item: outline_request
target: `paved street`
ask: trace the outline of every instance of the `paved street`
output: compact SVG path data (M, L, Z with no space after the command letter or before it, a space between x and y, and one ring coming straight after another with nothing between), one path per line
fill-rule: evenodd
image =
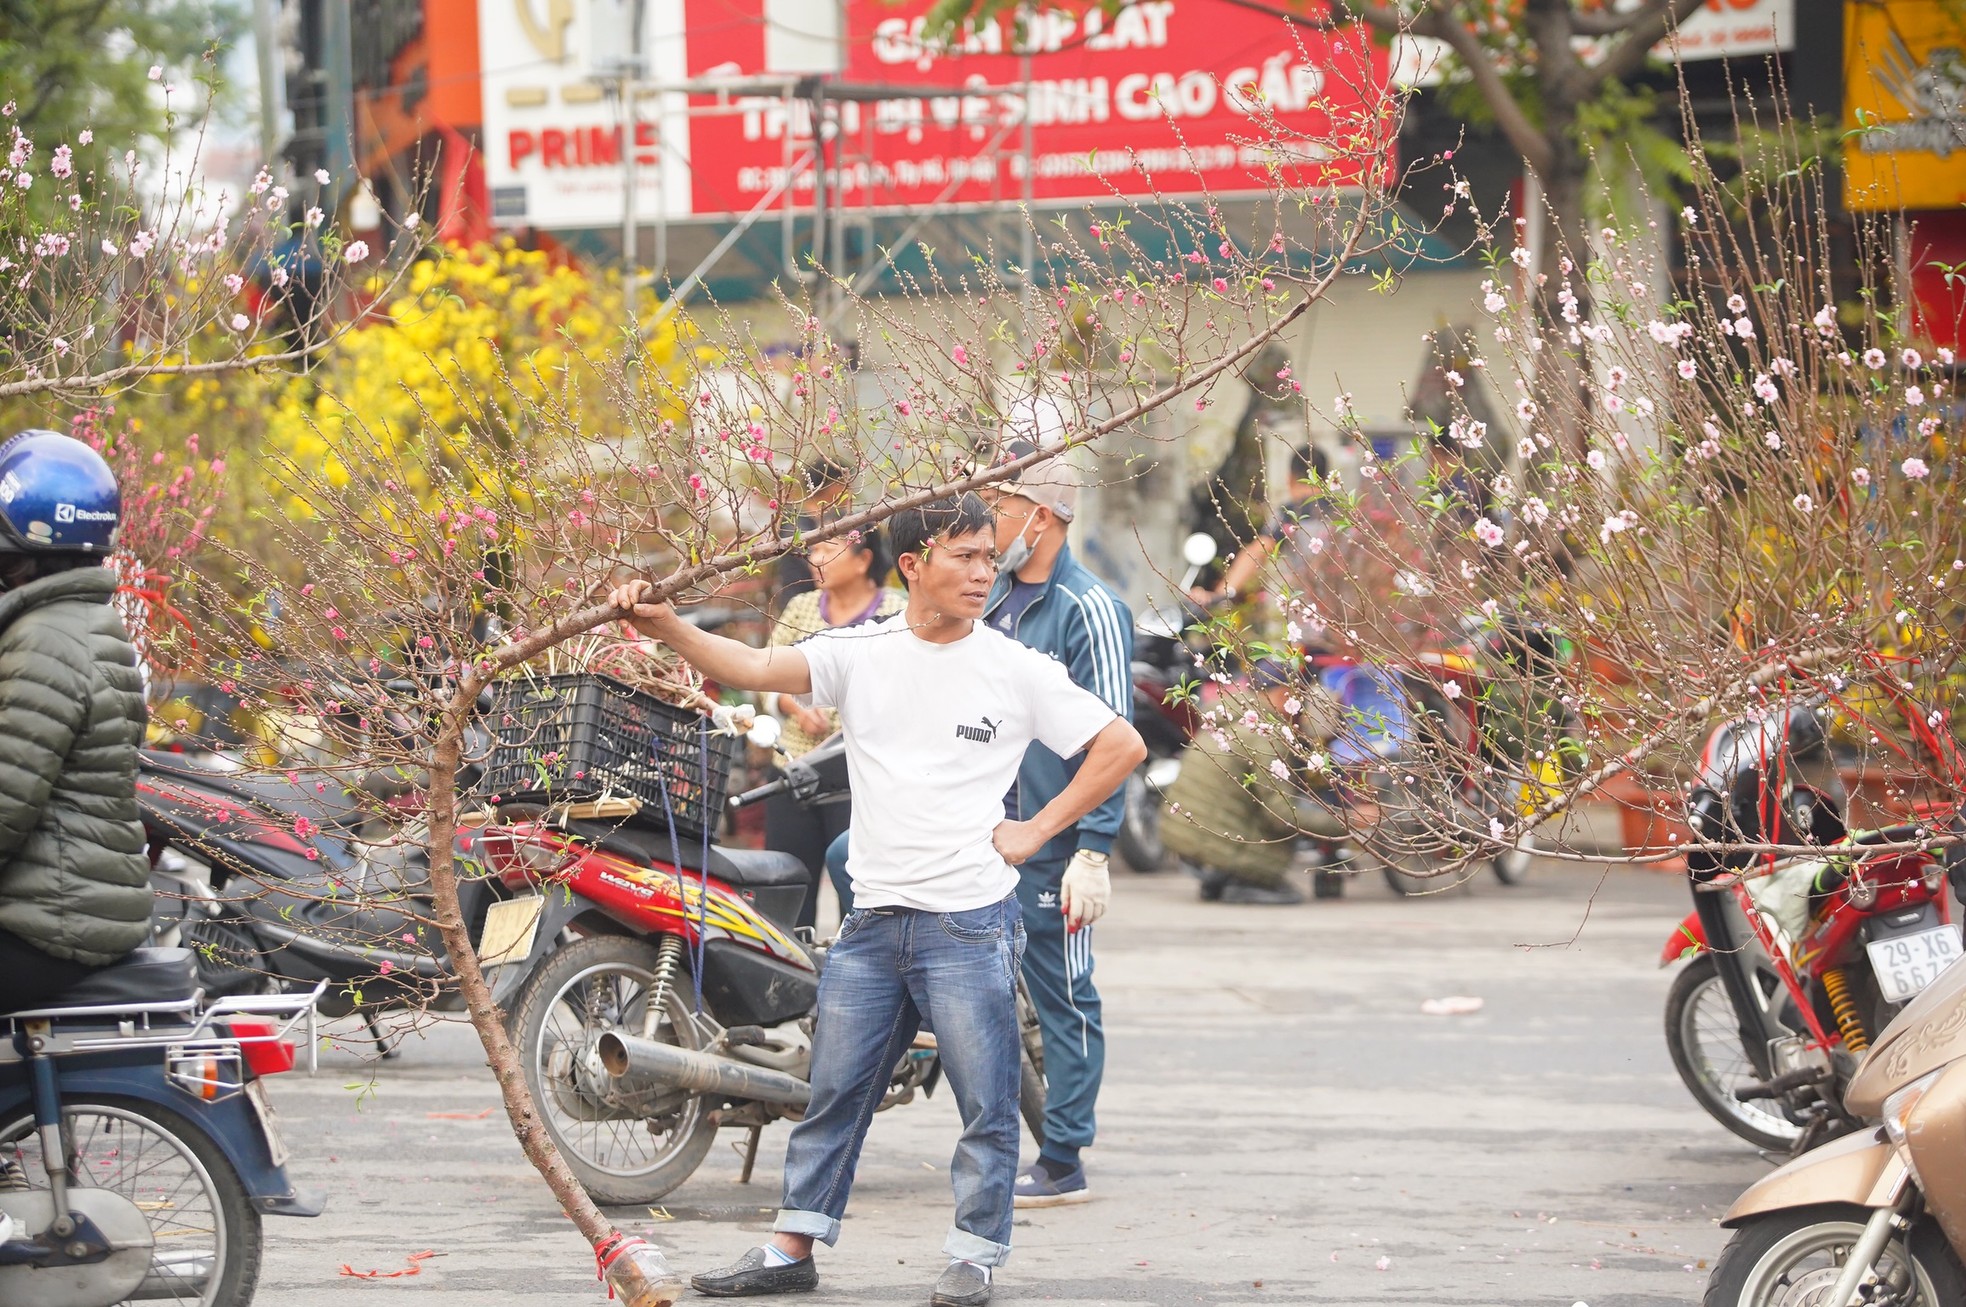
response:
M1670 977L1654 960L1687 895L1670 875L1544 870L1514 891L1486 879L1469 891L1400 902L1373 878L1356 883L1344 902L1264 909L1198 904L1186 879L1126 877L1098 940L1112 1045L1089 1205L1020 1216L998 1300L1064 1303L1585 1304L1610 1307L1696 1302L1723 1236L1713 1219L1767 1164L1700 1112L1672 1073L1659 1016ZM368 1067L347 1052L328 1055L317 1077L274 1082L302 1183L329 1185L335 1197L320 1221L271 1221L261 1307L405 1299L495 1307L556 1297L599 1302L588 1256L517 1154L468 1028L447 1026L411 1042L400 1060ZM950 1207L946 1168L957 1125L953 1102L944 1095L880 1117L867 1148L841 1246L824 1257L816 1305L925 1301ZM722 1263L766 1230L786 1134L768 1129L756 1184L737 1185L738 1157L723 1144L662 1212L621 1211L617 1220L658 1240L685 1271ZM365 1283L337 1276L337 1267L390 1270L427 1248L419 1277ZM1485 999L1474 1017L1424 1017L1421 1001L1456 993Z

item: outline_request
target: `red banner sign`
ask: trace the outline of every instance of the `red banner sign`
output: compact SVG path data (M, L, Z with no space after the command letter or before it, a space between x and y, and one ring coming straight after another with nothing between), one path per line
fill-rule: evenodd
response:
M847 64L839 79L852 86L895 87L895 95L840 104L838 154L828 161L845 205L881 209L1016 201L1024 196L1023 116L1029 104L1033 196L1040 201L1094 200L1114 195L1226 193L1265 189L1273 167L1292 185L1347 185L1390 160L1388 56L1353 29L1322 31L1221 0L1139 0L1114 12L1040 12L1031 21L1027 64L1010 15L971 29L949 49L932 48L920 39L926 0L896 6L880 0L847 0ZM813 126L807 102L779 96L696 97L689 116L693 213L699 216L744 213L789 177L796 202L809 204L816 180L810 168L787 170L810 152ZM685 0L688 75L695 78L758 74L766 69L763 0Z

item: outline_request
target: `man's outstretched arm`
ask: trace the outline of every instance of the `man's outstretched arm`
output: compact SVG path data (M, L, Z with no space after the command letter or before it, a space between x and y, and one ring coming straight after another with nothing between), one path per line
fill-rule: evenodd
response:
M804 654L795 648L782 647L755 648L732 639L700 630L679 617L671 604L645 601L653 587L645 579L627 582L612 591L609 598L639 632L672 648L682 659L711 679L732 689L798 694L808 694L812 688L810 669Z

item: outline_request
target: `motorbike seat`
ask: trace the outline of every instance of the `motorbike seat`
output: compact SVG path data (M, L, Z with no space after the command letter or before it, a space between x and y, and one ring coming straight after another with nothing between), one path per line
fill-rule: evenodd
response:
M804 863L792 853L741 849L723 849L726 870L712 870L735 886L758 888L807 885L810 875Z
M671 865L678 857L683 868L692 871L704 871L701 836L679 836L673 850L666 831L645 826L575 819L566 823L567 830L599 848L645 865ZM810 876L801 860L790 854L730 848L712 843L709 852L708 873L732 885L756 888L807 884Z
M571 819L562 823L562 828L592 846L645 865L671 865L679 861L682 868L701 871L703 862L702 837L678 833L673 848L666 830L640 825L589 819ZM710 872L721 877L722 848L712 843L710 847Z
M36 1010L177 1002L190 999L198 990L193 951L186 948L138 948L119 962L88 977L39 1006Z
M188 763L165 751L143 750L140 756L141 768L212 790L276 813L308 817L328 830L357 828L371 813L361 800L349 794L340 778L309 773L309 778L325 780L325 789L315 792L310 785L252 773L226 773Z

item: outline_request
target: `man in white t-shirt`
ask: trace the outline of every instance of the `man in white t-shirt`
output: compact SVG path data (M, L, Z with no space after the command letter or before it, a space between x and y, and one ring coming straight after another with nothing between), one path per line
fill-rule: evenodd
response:
M816 1288L812 1244L836 1242L861 1145L894 1067L928 1018L965 1126L950 1168L957 1213L943 1249L952 1259L933 1288L932 1307L980 1307L990 1297L991 1269L1008 1258L1019 1135L1020 1048L1013 987L1024 944L1015 868L1111 794L1146 754L1138 733L1097 697L1073 684L1065 667L980 622L995 575L994 523L989 508L973 493L897 513L887 525L910 602L898 617L821 634L789 648L756 649L684 624L667 604L645 604L648 582L628 582L610 597L641 629L724 686L801 695L840 711L855 802L848 867L856 902L827 958L817 1005L809 1107L788 1142L784 1195L771 1243L692 1281L707 1296L739 1296ZM1032 739L1063 757L1086 755L1072 783L1028 821L1005 820L1002 800Z

